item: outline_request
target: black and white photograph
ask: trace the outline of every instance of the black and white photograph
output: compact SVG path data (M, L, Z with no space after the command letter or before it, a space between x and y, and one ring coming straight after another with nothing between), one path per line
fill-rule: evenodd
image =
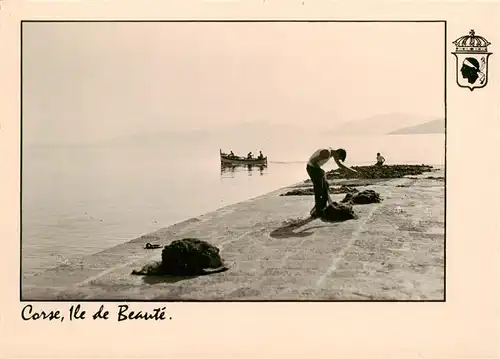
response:
M64 21L36 20L21 23L21 150L20 301L262 302L269 301L446 301L446 228L447 142L446 85L447 60L454 49L446 38L446 21L290 21L284 20L240 21ZM464 28L462 45L474 42L481 29ZM481 68L481 64L462 56L460 65Z

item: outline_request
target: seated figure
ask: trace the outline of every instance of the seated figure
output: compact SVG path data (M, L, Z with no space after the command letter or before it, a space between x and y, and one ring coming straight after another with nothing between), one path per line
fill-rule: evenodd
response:
M376 159L377 161L375 165L378 166L382 166L384 164L385 160L385 158L379 153L377 153Z

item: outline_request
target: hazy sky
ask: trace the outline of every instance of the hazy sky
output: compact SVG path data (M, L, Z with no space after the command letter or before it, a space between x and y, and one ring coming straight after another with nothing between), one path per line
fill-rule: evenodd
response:
M365 118L376 114L397 112L444 118L444 24L420 23L24 23L23 30L23 130L25 143L84 142L155 130L178 130L250 121L267 121L281 124L310 125L330 129L340 122Z

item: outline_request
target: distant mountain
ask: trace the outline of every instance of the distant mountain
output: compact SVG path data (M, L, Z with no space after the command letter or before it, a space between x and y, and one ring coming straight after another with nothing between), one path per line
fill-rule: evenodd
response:
M433 120L417 125L408 127L404 127L394 131L388 133L391 135L408 134L424 134L441 133L445 133L445 120Z
M403 128L415 126L430 121L432 119L421 116L393 113L391 114L386 114L376 115L365 119L346 122L340 124L327 132L327 134L334 135L384 135Z

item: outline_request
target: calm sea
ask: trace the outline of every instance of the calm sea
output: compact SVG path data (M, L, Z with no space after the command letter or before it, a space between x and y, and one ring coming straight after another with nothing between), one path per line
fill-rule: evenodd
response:
M322 138L318 137L292 142L287 137L280 141L263 141L255 140L226 142L229 146L222 150L245 154L251 150L257 153L260 148L269 156L270 163L265 170L241 168L230 171L222 171L219 162L219 148L211 141L179 142L174 144L88 147L58 147L47 148L24 147L23 152L22 244L24 273L29 274L65 263L67 260L94 253L130 240L139 236L207 212L254 197L305 179L305 161L317 147L333 144L348 150L347 165L373 164L377 152L381 152L389 163L422 163L440 165L444 163L444 135L410 135L397 136ZM334 167L330 164L325 169Z

